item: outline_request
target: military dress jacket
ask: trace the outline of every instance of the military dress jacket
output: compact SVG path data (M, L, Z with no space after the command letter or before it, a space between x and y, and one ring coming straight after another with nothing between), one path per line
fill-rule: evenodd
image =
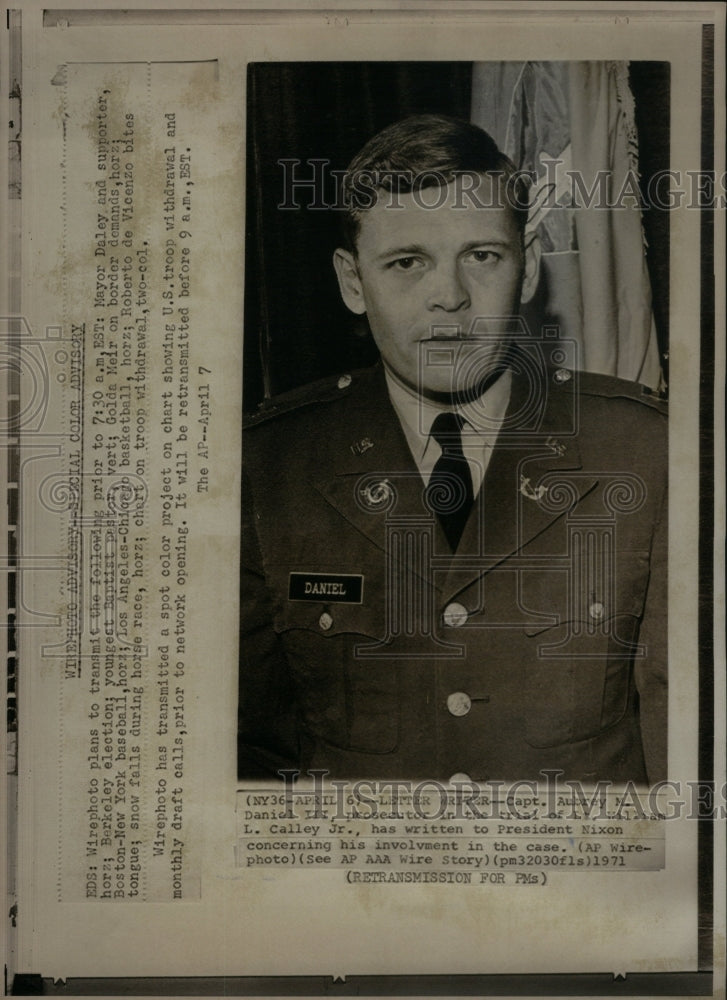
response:
M533 379L532 372L516 371L506 417L458 548L452 554L437 519L426 505L422 481L387 393L383 368L379 366L292 393L249 422L243 435L239 744L239 778L274 776L280 768L327 769L334 778L406 779L537 780L544 769L561 771L563 780L656 782L666 774L667 695L666 628L666 404L636 383L557 368Z

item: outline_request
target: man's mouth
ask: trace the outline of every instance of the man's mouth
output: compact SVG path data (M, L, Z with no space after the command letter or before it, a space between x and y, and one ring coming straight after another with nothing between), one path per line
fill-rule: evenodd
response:
M444 323L432 324L427 331L420 339L420 343L465 342L482 342L499 343L502 339L523 334L522 321L518 316L481 316L474 318L470 324L456 323Z
M419 344L445 344L460 343L465 344L488 343L492 344L501 342L502 336L500 332L466 331L459 330L456 332L444 334L442 333L436 333L420 338Z

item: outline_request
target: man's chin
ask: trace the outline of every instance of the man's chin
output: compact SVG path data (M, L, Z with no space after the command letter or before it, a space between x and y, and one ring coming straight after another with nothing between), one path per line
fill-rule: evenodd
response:
M424 372L419 384L418 390L421 395L436 401L464 403L477 399L500 378L507 366L501 360L485 365L479 364L467 372L439 371L431 374ZM469 377L456 377L463 374Z
M421 383L418 391L420 395L433 401L449 404L463 405L479 398L499 378L504 368L493 370L484 377L476 380L456 382L444 379L428 380Z
M428 354L421 356L418 377L421 395L442 394L457 396L480 395L484 387L497 380L506 366L507 350L500 344L494 350L492 345L467 341L431 342L426 345Z

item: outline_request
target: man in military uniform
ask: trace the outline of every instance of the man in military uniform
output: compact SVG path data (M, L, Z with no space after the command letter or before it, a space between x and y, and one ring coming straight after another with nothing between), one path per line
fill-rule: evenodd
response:
M562 343L531 335L517 315L538 279L538 242L526 229L526 198L515 170L482 129L436 116L423 116L392 125L367 144L346 172L344 240L333 256L341 293L350 310L366 316L382 359L376 368L324 381L277 400L251 420L244 433L239 738L239 776L272 776L281 768L326 768L334 778L537 779L544 768L561 770L564 779L654 782L666 771L666 421L664 404L638 385L565 366Z

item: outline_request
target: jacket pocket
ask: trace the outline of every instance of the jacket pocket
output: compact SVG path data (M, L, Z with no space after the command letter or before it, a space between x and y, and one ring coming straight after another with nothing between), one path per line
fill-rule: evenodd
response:
M637 643L649 571L648 554L631 552L623 554L618 564L618 578L600 592L588 586L582 594L572 593L567 575L540 572L538 581L522 587L529 607L537 603L537 610L558 623L546 627L529 626L524 629L533 646L526 668L524 691L525 739L533 747L544 748L591 739L619 724L633 703L633 663L645 651Z
M396 750L399 740L399 715L400 679L395 659L361 655L361 649L374 646L383 639L384 621L383 601L372 595L365 604L327 604L323 602L285 602L277 621L276 627L288 659L304 726L310 735L342 749L373 754L386 754Z

